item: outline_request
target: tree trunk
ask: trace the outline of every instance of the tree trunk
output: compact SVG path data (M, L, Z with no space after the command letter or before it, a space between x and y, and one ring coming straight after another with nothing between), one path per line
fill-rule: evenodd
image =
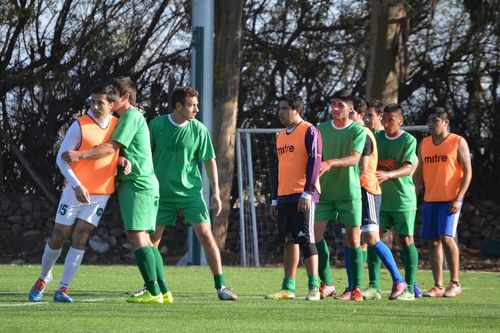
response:
M220 196L222 203L222 210L220 215L214 218L214 235L220 249L224 248L226 240L229 220L231 192L234 170L236 123L238 107L238 98L241 62L242 17L243 9L243 0L221 0L216 2L215 45L214 90L214 107L213 136L217 159L219 175Z
M370 0L371 14L370 39L369 52L370 56L368 64L367 75L367 84L366 91L367 97L376 98L380 100L385 104L398 102L398 94L399 80L401 76L401 64L405 64L404 40L406 25L406 6L405 1L397 0Z

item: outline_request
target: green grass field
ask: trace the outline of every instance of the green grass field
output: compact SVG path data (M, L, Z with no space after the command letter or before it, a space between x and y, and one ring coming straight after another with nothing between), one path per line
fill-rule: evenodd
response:
M305 271L300 269L297 280L297 301L270 301L263 298L264 294L276 291L281 286L282 268L249 268L225 267L226 278L239 297L238 302L222 302L217 300L211 275L207 267L167 267L166 272L174 297L174 303L167 305L148 305L126 304L125 293L141 287L141 279L137 268L133 266L82 266L70 290L75 303L69 304L52 303L52 297L61 274L62 266L58 265L54 270L55 277L41 303L27 303L27 294L39 273L39 265L0 265L0 332L287 332L454 332L500 332L500 273L466 272L460 275L465 293L456 299L421 299L411 302L381 300L358 303L337 301L330 299L319 302L307 302L300 298L306 293L307 281ZM334 279L339 290L344 288L346 283L344 270L334 270ZM418 279L421 285L427 287L432 285L430 271L419 272ZM384 296L388 295L390 284L388 273L382 272Z

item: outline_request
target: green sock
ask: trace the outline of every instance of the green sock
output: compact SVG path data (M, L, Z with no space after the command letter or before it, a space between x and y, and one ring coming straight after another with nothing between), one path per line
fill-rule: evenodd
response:
M147 246L138 249L134 252L138 268L139 268L147 289L153 296L160 294L160 289L157 280L156 265L156 261L154 253L151 246Z
M412 243L407 247L403 246L404 258L405 276L405 280L408 286L408 291L414 294L414 285L416 281L416 275L418 267L418 252L414 243Z
M157 280L161 293L163 294L169 291L169 288L165 277L164 268L164 264L163 259L160 252L159 251L156 247L153 247L153 252L155 256L156 266Z
M310 289L315 288L319 288L319 276L317 275L308 275L308 288Z
M292 292L295 292L296 287L296 283L295 278L284 277L282 284L282 289L285 290Z
M322 282L327 285L332 285L333 281L332 279L332 275L330 267L330 254L328 246L325 240L323 238L320 242L316 243L318 254L318 265L319 277Z
M363 263L366 263L368 258L368 253L369 252L365 251L362 250L363 259Z
M381 261L379 257L374 249L369 247L367 252L368 259L369 283L369 287L378 290L380 290L380 277Z
M407 290L412 293L414 293L413 286L414 285L410 285L408 281L409 277L409 276L407 273L407 263L409 262L408 257L408 252L405 247L406 246L402 245L403 248L401 252L400 253L400 257L402 262L405 269L405 281L407 284Z
M349 262L351 270L352 277L353 283L352 290L357 289L355 288L360 288L363 280L363 257L362 250L360 246L356 247L358 248L353 249L349 248Z
M222 288L222 287L226 286L225 281L225 279L224 274L215 274L214 277L215 288L218 289Z

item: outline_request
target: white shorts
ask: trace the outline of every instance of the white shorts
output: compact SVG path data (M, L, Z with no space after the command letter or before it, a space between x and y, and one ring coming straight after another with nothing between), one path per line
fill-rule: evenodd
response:
M61 197L56 215L55 222L64 225L73 225L76 221L77 218L87 222L97 227L110 195L90 195L90 204L81 203L76 197L74 190L69 184L64 189Z

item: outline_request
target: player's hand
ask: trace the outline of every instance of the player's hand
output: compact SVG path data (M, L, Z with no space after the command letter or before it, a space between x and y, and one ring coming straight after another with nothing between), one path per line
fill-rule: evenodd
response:
M311 200L309 199L304 198L300 198L297 206L298 212L306 212L310 210L311 204Z
M131 173L132 169L132 164L129 160L122 156L120 156L118 160L118 165L119 165L124 168L123 171L124 175L127 175Z
M449 214L452 215L453 215L459 212L462 202L458 200L454 200L450 203L449 210Z
M379 170L375 173L376 178L379 180L379 183L382 183L387 180L392 178L391 173L389 172L387 172Z
M81 154L79 151L69 150L70 151L63 152L61 156L61 157L64 161L68 163L72 162L76 162L80 160L81 158Z
M221 206L221 202L220 198L219 193L213 193L211 197L211 208L212 208L215 215L215 216L219 216L220 213L222 208Z
M330 170L332 165L327 161L322 161L320 167L319 176L320 176L326 172Z
M272 205L271 208L271 217L275 220L277 218L278 214L278 210L277 205Z
M90 196L86 188L82 185L81 185L79 186L78 186L74 189L76 197L78 201L83 203L88 204L90 203Z

